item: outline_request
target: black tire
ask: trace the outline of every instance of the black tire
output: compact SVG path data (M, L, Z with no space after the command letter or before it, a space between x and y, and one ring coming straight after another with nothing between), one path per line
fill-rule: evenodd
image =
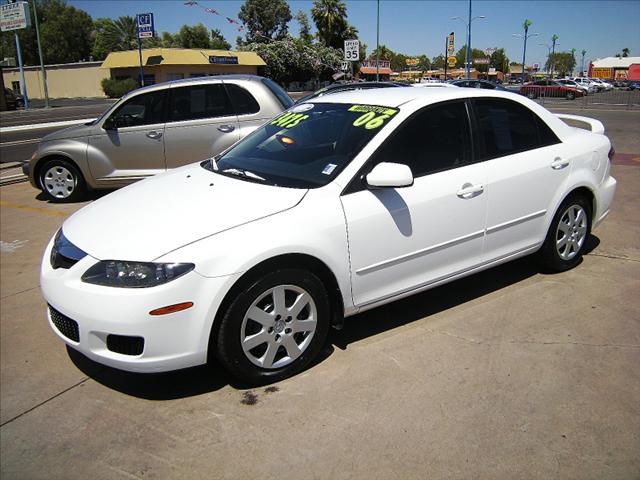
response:
M79 170L73 162L60 158L56 158L45 163L39 171L39 178L40 186L43 192L51 202L73 202L82 198L86 192L86 185L83 177Z
M551 223L544 242L537 255L540 263L544 268L554 272L561 272L572 268L579 264L582 258L583 253L591 232L592 216L592 209L591 202L582 195L573 195L564 200L556 212ZM585 216L586 232L583 239L577 247L566 244L562 247L557 246L559 240L566 238L565 232L560 231L560 223L562 222L566 229L570 209L582 209Z
M298 373L309 365L320 352L325 343L330 323L330 304L326 290L321 281L313 274L305 270L294 268L284 268L263 275L247 283L240 294L233 300L221 318L214 340L210 342L219 361L228 372L242 382L252 385L261 385L278 381ZM288 324L284 323L285 319L275 315L272 327L263 326L252 320L245 321L245 316L256 301L259 308L266 312L272 309L270 315L275 314L276 308L274 304L269 305L270 298L276 304L275 295L270 297L268 292L280 286L291 287L301 289L310 296L315 307L316 315L315 330L309 340L304 340L308 332L295 333L290 329L282 330ZM251 334L269 335L270 341L255 345L247 354L243 349L242 340L251 327ZM292 361L283 340L293 340L304 344L308 341L299 356ZM276 355L271 368L263 368L255 363L259 358L266 359L268 348L276 348ZM297 317L304 321L305 309ZM277 362L291 362L278 368ZM275 343L280 335L281 344ZM284 305L291 307L288 300ZM289 322L297 321L287 317ZM306 312L309 316L312 307ZM260 302L266 302L263 308ZM286 339L285 334L291 338Z
M566 99L569 100L573 100L577 97L576 96L574 92L567 92L566 95Z
M532 99L538 98L536 92L532 91L528 91L526 94L527 98Z

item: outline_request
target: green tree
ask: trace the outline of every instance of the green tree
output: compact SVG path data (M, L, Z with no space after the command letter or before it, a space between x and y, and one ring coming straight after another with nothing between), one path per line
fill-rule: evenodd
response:
M342 49L346 38L354 38L352 37L347 37L345 33L353 33L347 32L349 25L347 21L347 12L345 3L340 0L315 0L311 9L312 17L318 31L318 37L323 44L330 47Z
M76 62L89 59L91 51L93 22L90 16L84 11L68 5L64 0L45 0L36 2L44 61L49 64ZM35 31L35 22L32 2L30 3L31 27L19 30L18 35L20 40L23 60L26 66L39 64L39 59ZM14 31L0 33L0 57L16 57L14 37Z
M219 29L211 29L211 37L210 48L214 49L225 50L231 50L231 45L227 42L222 33Z
M456 53L456 66L459 68L464 68L466 59L466 45L463 45ZM477 59L483 59L488 57L485 52L479 49L472 48L471 51L472 62ZM476 68L480 72L488 72L488 64L476 64L478 65L472 63L472 67Z
M179 31L178 36L181 48L201 48L206 49L210 47L209 31L201 22L194 26L183 25Z
M243 23L247 30L246 37L246 43L263 43L267 42L271 39L284 39L287 35L288 29L287 25L292 17L288 3L284 0L245 0L245 2L241 7L238 17Z
M419 70L423 70L423 71L431 69L431 63L430 58L423 54L416 57L418 61L418 64L416 68Z
M498 71L505 72L508 70L509 59L506 54L504 48L499 48L494 51L491 55L489 61L489 67L495 68L497 72Z
M311 33L311 28L309 22L308 16L303 10L299 10L296 15L296 19L300 25L299 37L302 42L307 45L311 45L313 41L313 36Z
M91 51L94 58L101 60L105 58L110 52L117 51L132 50L137 48L136 29L136 18L129 16L122 16L115 20L108 18L98 18L94 23L94 43Z
M622 57L628 57L630 53L630 49L628 48L623 48L622 51Z
M165 48L180 48L181 45L179 35L173 35L169 32L163 31L160 38L161 46Z
M548 72L551 65L553 65L554 72L556 75L565 76L572 72L576 65L576 61L574 57L571 52L558 52L549 55L546 64L546 68Z
M378 48L374 49L371 53L369 57L372 61L378 58L381 60L386 60L391 61L396 53L383 44L380 44Z
M432 69L443 69L445 65L446 61L444 55L440 54L432 59L431 66Z

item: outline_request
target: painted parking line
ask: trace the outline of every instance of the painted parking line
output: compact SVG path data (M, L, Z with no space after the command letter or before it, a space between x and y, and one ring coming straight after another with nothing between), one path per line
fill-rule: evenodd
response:
M36 213L49 216L58 217L68 217L72 212L65 212L54 210L38 207L34 207L0 200L0 207L14 209Z

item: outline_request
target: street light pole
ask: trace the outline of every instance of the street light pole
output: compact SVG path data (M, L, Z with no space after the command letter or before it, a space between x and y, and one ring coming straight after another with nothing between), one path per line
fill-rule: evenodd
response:
M49 100L48 91L46 70L44 66L43 54L42 53L41 43L39 31L39 25L37 11L37 5L36 0L33 0L33 4L35 25L38 49L42 76L44 92L45 100L45 108L50 108Z
M514 36L524 38L523 58L522 67L522 83L525 84L525 75L526 49L527 39L531 37L539 35L538 33L529 34L528 31L529 28L532 24L531 20L526 19L523 24L524 31L524 35L515 33L511 35Z
M466 25L467 31L467 46L465 55L466 71L466 79L468 80L470 77L470 69L472 61L471 46L471 25L474 20L478 19L482 19L487 18L483 15L471 18L471 0L469 0L469 19L467 23L460 17L458 16L450 18L453 20L460 20Z
M555 66L553 60L553 58L555 54L555 50L556 42L559 37L556 33L552 37L552 53L551 62L552 60L551 66L552 64L551 73L551 78L553 78L553 67Z
M380 17L379 12L380 2L381 1L377 0L377 21L376 42L376 82L380 81L379 80L379 56L380 52L379 45L379 19Z

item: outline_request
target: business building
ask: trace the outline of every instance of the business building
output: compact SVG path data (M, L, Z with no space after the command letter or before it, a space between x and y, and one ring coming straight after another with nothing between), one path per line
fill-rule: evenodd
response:
M640 57L606 57L608 58L599 59L592 61L589 66L588 77L597 78L608 80L640 80Z

